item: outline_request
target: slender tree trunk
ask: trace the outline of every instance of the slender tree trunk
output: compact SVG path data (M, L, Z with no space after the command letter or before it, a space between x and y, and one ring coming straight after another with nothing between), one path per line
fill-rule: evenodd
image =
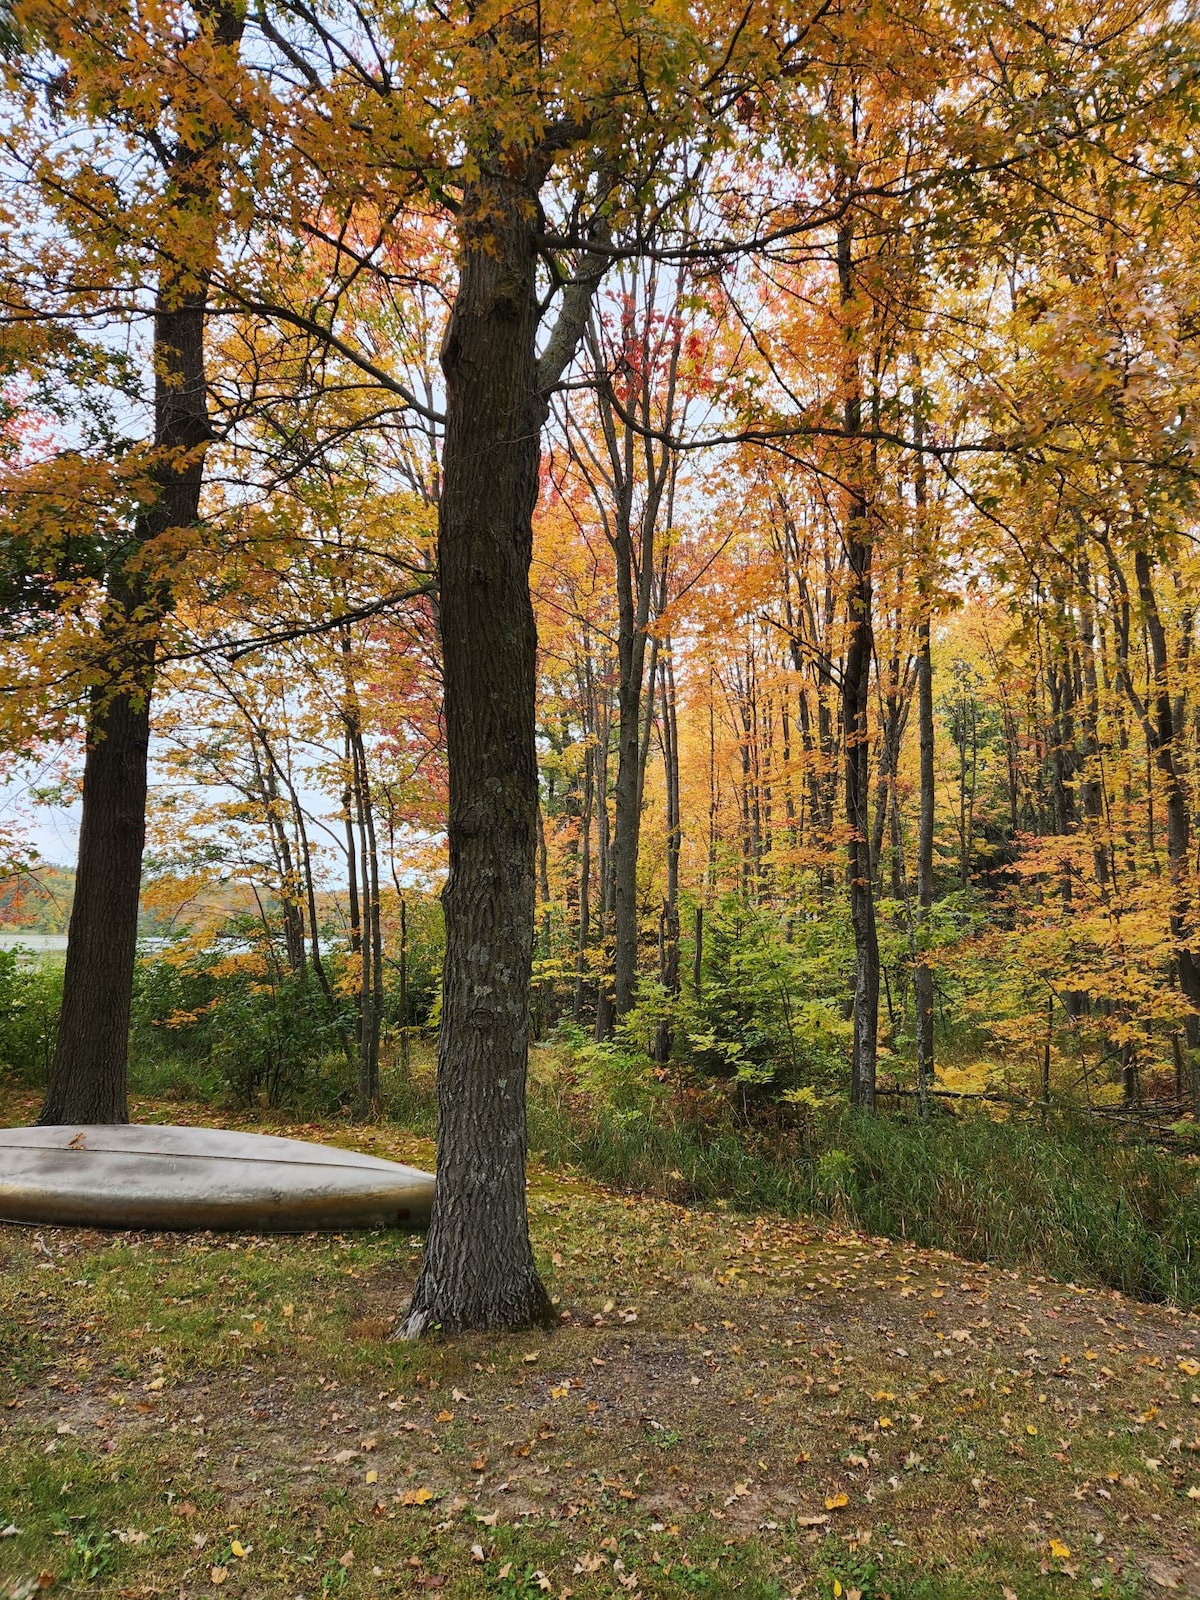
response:
M917 1079L922 1116L928 1113L928 1092L934 1083L934 1002L931 948L931 924L934 895L934 838L935 804L934 735L930 615L928 597L923 597L918 633L917 677L919 744L919 809L917 859L918 946L914 980L914 999L916 1015Z
M680 925L678 900L680 855L682 840L678 737L673 659L668 641L661 676L661 725L666 801L666 891L662 910L660 953L660 981L667 994L673 997L680 993L680 962L679 955ZM669 1060L672 1046L672 1032L669 1022L659 1024L653 1056L661 1063Z
M580 827L578 910L578 921L576 959L576 983L573 1013L577 1021L582 1017L585 1000L587 971L587 950L591 924L590 898L592 865L591 860L591 838L594 784L593 779L595 748L593 744L589 744L584 753L583 786Z
M294 975L302 975L306 968L305 932L299 885L291 844L281 813L282 805L276 772L268 753L260 757L260 745L256 732L252 729L251 748L261 790L278 871L285 946L289 969Z
M401 1058L403 1069L407 1075L410 1062L410 1051L408 981L408 941L407 904L405 896L401 894L399 898L400 933L399 962L399 1010L401 1034Z
M597 860L599 895L599 920L603 954L606 958L610 955L615 901L615 882L613 866L613 838L608 799L611 731L611 707L606 690L597 702L597 742L595 751L597 827ZM610 971L602 970L597 989L594 1036L598 1042L611 1036L614 1017L614 999Z
M382 1019L382 930L377 839L373 800L356 696L350 684L348 728L355 816L359 839L362 919L359 953L361 959L358 1114L363 1120L377 1116L381 1108L379 1060Z
M341 797L347 868L347 888L349 915L348 941L351 954L358 955L361 950L363 929L359 885L358 851L354 825L353 786L350 775L353 761L349 729L345 733L343 756L345 779ZM360 1007L361 1011L361 988L360 984Z
M845 744L845 810L849 836L848 879L851 919L855 948L855 969L850 1096L853 1105L866 1109L874 1108L880 978L878 945L870 854L870 773L869 694L873 647L873 600L871 527L859 447L854 443L861 431L862 399L856 356L848 355L845 430L854 454L844 536L849 569L847 646L843 671L843 717ZM838 262L843 311L848 318L855 309L852 251L853 227L847 222L838 232ZM844 330L848 346L851 342L849 326Z
M918 530L922 553L916 666L918 713L919 775L919 808L917 854L918 951L914 975L914 1003L916 1016L917 1082L921 1117L929 1116L929 1092L934 1082L934 997L931 952L934 885L935 779L935 736L931 642L931 616L933 579L930 529L923 525ZM924 523L928 504L925 458L918 453L914 484L918 518ZM914 433L919 449L923 442L922 397L918 392L914 418Z
M642 303L637 380L626 403L638 416L640 427L620 415L611 389L603 385L597 395L598 418L606 452L605 479L597 486L614 559L617 598L618 716L612 851L613 897L613 953L611 1003L598 1008L597 1038L607 1037L614 1023L633 1007L636 993L639 912L637 878L642 815L642 791L655 698L657 643L647 633L657 588L660 608L665 598L665 572L660 576L655 554L662 512L671 521L675 460L670 444L653 439L651 428L671 424L683 334L683 320L677 317L665 354L656 348L657 268L643 282L636 278L629 297ZM606 363L593 330L594 358L599 369Z
M1168 643L1154 587L1150 559L1144 547L1135 552L1135 571L1145 622L1150 639L1153 674L1146 726L1154 762L1163 782L1166 816L1167 847L1171 889L1170 927L1175 944L1175 958L1180 989L1193 1010L1185 1025L1190 1051L1200 1047L1200 961L1192 934L1191 823L1188 799L1181 773L1173 704L1170 688ZM1200 1097L1200 1083L1193 1067L1192 1097Z
M1130 658L1131 609L1123 571L1112 550L1107 551L1110 577L1119 601L1116 610L1117 677L1143 729L1149 765L1158 772L1164 790L1171 897L1168 915L1179 988L1192 1010L1184 1021L1189 1054L1189 1090L1194 1100L1200 1101L1200 1074L1192 1064L1200 1044L1200 961L1191 932L1192 886L1190 812L1177 761L1174 709L1170 691L1168 644L1154 586L1151 559L1144 545L1135 550L1134 565L1139 602L1150 645L1151 675L1147 697L1144 701L1133 680ZM1147 783L1147 804L1152 808L1153 784L1151 771Z

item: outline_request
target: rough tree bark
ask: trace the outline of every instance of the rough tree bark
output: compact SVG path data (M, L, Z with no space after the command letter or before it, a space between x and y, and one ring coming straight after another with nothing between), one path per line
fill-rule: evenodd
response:
M153 498L136 519L129 541L110 561L106 607L87 721L79 848L57 1041L39 1121L44 1124L127 1122L127 1053L145 823L150 707L159 629L172 601L167 581L154 573L156 542L173 529L191 527L198 518L205 449L211 438L205 377L204 334L210 263L172 263L161 273L156 297L152 352L155 382ZM211 237L212 155L220 135L202 135L178 146L164 177L179 191L179 205L196 205L199 237ZM237 47L244 27L244 12L239 6L205 3L196 8L210 24L218 46Z
M546 394L573 356L604 263L591 260L564 296L561 314L539 363L534 349L538 326L535 285L538 174L486 172L465 191L459 222L459 282L442 353L447 403L438 545L445 720L449 768L449 875L443 895L446 944L438 1067L437 1183L429 1231L418 1280L399 1334L414 1339L436 1325L446 1332L545 1324L553 1315L531 1251L526 1204L526 1086L538 796L535 733L536 631L528 580Z
M43 1124L127 1122L127 1053L145 822L149 736L149 700L154 652L153 638L123 650L132 686L117 691L102 685L93 692L87 728L79 847L57 1040L39 1120ZM114 607L113 629L126 627L124 604Z

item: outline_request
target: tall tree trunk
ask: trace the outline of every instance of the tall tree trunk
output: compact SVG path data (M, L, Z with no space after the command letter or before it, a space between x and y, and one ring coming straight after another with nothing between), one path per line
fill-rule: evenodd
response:
M97 689L89 715L75 896L71 915L57 1043L40 1120L42 1124L86 1123L123 1123L128 1120L126 1094L128 1038L136 947L141 864L144 843L149 735L149 693L154 647L150 640L138 654L142 694Z
M534 734L536 631L528 583L541 425L535 382L535 259L531 227L532 197L516 184L492 176L469 196L463 221L460 279L441 358L448 392L438 542L446 731L449 763L449 876L443 893L446 943L438 1074L437 1184L429 1234L404 1331L414 1338L435 1322L444 1330L526 1326L552 1315L529 1242L525 1192L527 1064L538 790Z
M538 179L490 171L465 190L459 225L459 283L441 355L447 389L438 547L445 720L449 769L449 874L443 894L446 944L438 1064L437 1179L430 1226L418 1280L400 1332L411 1339L435 1324L445 1331L518 1327L551 1320L553 1313L532 1256L526 1203L526 1088L538 793L535 724L536 629L528 581L546 394L574 354L603 264L598 258L564 294L562 311L540 362L534 353L538 322L535 289Z
M202 451L209 435L203 368L204 294L162 289L155 323L156 443L162 454L155 476L156 499L137 520L131 549L112 573L102 634L101 682L92 692L87 724L79 849L56 1049L40 1122L126 1122L127 1055L147 793L150 706L159 629L169 602L165 584L151 581L137 566L139 554L170 529L193 525L199 512Z
M604 1038L635 1002L639 929L637 879L642 813L642 790L654 704L657 643L647 635L656 596L660 609L665 599L665 559L661 573L655 555L662 515L670 526L676 461L671 445L655 439L651 430L672 425L684 320L677 316L668 323L674 330L662 348L658 342L660 292L657 268L652 268L644 281L636 273L626 298L640 309L640 324L632 336L637 345L636 363L627 369L638 374L622 407L610 382L597 391L597 415L605 447L603 472L597 478L584 451L577 458L592 486L614 558L617 602L618 716L612 850L613 900L613 952L611 1002L598 1009L597 1038ZM596 370L604 370L615 355L628 355L623 345L609 351L595 325L588 335Z
M112 558L95 685L87 719L79 850L57 1041L39 1122L126 1122L128 1042L147 793L150 708L159 631L171 603L168 579L154 571L161 564L155 546L168 532L193 526L198 518L205 449L211 437L205 376L204 331L214 237L212 175L202 177L218 136L201 127L180 143L165 176L180 208L194 207L200 253L211 252L207 261L169 264L159 276L151 350L155 379L153 497L136 518L129 547ZM241 8L204 0L196 7L220 46L237 47L245 22Z
M357 699L352 683L348 683L347 722L355 819L358 833L361 892L361 934L358 953L361 961L357 1112L363 1120L377 1116L381 1108L379 1059L382 1024L382 928L378 848L373 798Z
M1169 655L1165 629L1154 586L1150 557L1143 546L1135 551L1135 571L1139 596L1150 641L1153 672L1145 725L1154 762L1163 783L1166 814L1168 862L1171 886L1170 926L1175 945L1175 957L1180 990L1192 1008L1185 1025L1190 1052L1200 1047L1200 963L1191 926L1193 908L1190 810L1181 771L1169 675ZM1191 1067L1191 1094L1200 1099L1200 1078L1193 1060Z
M1143 729L1148 760L1162 782L1166 806L1168 863L1171 891L1168 920L1175 949L1175 965L1179 988L1191 1010L1184 1023L1189 1053L1189 1093L1200 1102L1200 1078L1193 1053L1200 1047L1200 962L1191 931L1192 906L1190 820L1187 798L1177 763L1173 699L1170 691L1168 644L1154 586L1152 560L1145 546L1140 544L1134 551L1135 578L1142 617L1149 638L1151 673L1145 700L1135 684L1131 664L1131 603L1123 570L1112 548L1106 548L1110 582L1118 601L1115 612L1116 676ZM1152 807L1153 786L1152 774L1147 775L1147 804Z
M843 425L853 453L844 533L850 581L847 596L848 632L842 691L845 750L845 811L848 830L848 885L855 954L850 1098L853 1105L866 1109L874 1108L879 1006L879 955L870 854L870 774L869 695L873 648L873 597L871 528L860 448L856 442L861 432L862 408L861 383L849 325L842 330L848 347ZM856 311L852 252L853 228L848 221L838 231L838 265L843 315L848 319Z
M591 922L590 897L592 865L591 860L591 838L594 786L594 767L595 749L594 742L588 742L584 754L583 779L580 825L577 947L576 952L576 983L573 1013L576 1022L582 1017L585 1003L587 972L587 953ZM590 659L588 673L590 679Z
M661 915L660 981L666 993L674 998L680 991L679 869L682 838L678 734L675 680L671 647L669 640L665 648L661 680L661 729L666 801L666 891ZM671 1025L664 1020L658 1027L654 1051L655 1059L662 1064L669 1060L672 1046Z
M931 924L934 895L935 739L931 645L932 557L927 529L921 528L922 564L917 641L917 680L919 756L919 808L917 856L918 949L914 977L914 1000L916 1016L917 1082L921 1116L928 1115L929 1091L934 1081L934 1000L931 955ZM915 479L915 495L919 518L924 517L927 506L926 470L923 457L918 457ZM914 433L921 446L921 413L918 405Z
M597 870L599 893L599 923L603 955L610 954L615 900L615 883L613 867L612 832L608 798L611 732L612 720L608 691L605 687L597 699L597 742L594 750L597 827ZM597 987L596 1010L594 1030L596 1040L601 1041L611 1036L614 1017L614 1002L611 973L602 971Z

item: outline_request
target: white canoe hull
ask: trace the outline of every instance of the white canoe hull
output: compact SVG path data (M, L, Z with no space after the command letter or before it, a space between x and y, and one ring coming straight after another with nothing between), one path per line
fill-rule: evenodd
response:
M142 1125L65 1126L0 1128L0 1221L119 1229L272 1231L287 1232L384 1226L415 1228L427 1225L433 1198L434 1177L420 1170L356 1152L281 1137L204 1128Z

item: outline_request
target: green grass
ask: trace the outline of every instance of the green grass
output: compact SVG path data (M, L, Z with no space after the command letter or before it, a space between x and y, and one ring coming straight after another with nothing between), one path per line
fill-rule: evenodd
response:
M800 1223L626 1197L542 1167L531 1184L531 1219L537 1257L564 1319L556 1331L408 1346L387 1338L413 1284L420 1242L407 1234L281 1238L111 1236L67 1230L0 1229L0 1531L0 1595L25 1595L41 1573L62 1594L401 1597L436 1594L455 1600L581 1599L830 1600L858 1589L863 1600L999 1600L1006 1586L1026 1600L1096 1593L1117 1600L1157 1593L1152 1575L1185 1571L1197 1537L1199 1329L1182 1313L962 1263L944 1255ZM303 1131L426 1162L429 1145L387 1124L360 1131L329 1125Z
M926 1124L888 1114L827 1113L810 1120L802 1132L779 1123L768 1136L736 1124L724 1101L678 1097L657 1089L649 1102L622 1109L579 1087L568 1055L549 1049L534 1051L529 1104L530 1149L549 1168L575 1170L623 1192L651 1194L679 1203L823 1217L868 1232L1003 1265L1034 1266L1064 1280L1106 1285L1148 1301L1199 1307L1200 1161L1145 1145L1123 1143L1106 1127L1067 1113L1040 1120L1004 1120L979 1112L937 1115ZM387 1063L384 1086L389 1119L430 1140L436 1124L432 1052L418 1048L409 1073ZM134 1091L176 1099L198 1098L195 1084L166 1085L159 1069L146 1065L134 1071ZM330 1097L316 1092L293 1108L298 1116L320 1116Z
M1146 1300L1192 1307L1200 1305L1200 1198L1197 1187L1200 1163L1146 1146L1121 1144L1108 1130L1057 1114L1048 1122L998 1120L984 1114L942 1115L925 1124L879 1113L869 1116L847 1112L822 1118L804 1138L775 1130L769 1139L733 1126L728 1116L700 1121L680 1114L666 1094L646 1109L616 1110L593 1097L565 1091L554 1077L533 1086L530 1110L530 1146L552 1165L571 1166L613 1187L692 1204L728 1204L742 1210L822 1216L878 1236L909 1241L1000 1264L1033 1266L1069 1281L1104 1284Z
M575 1171L624 1192L654 1195L678 1203L823 1218L867 1232L1002 1265L1034 1267L1067 1281L1105 1285L1148 1301L1200 1308L1198 1159L1116 1139L1108 1128L1065 1113L1040 1120L1004 1120L979 1112L936 1115L927 1125L888 1114L825 1113L788 1128L786 1109L769 1133L735 1124L729 1106L713 1097L679 1096L653 1085L650 1099L621 1109L579 1085L569 1056L559 1048L534 1051L529 1102L529 1144L535 1159L551 1169ZM384 1087L389 1119L425 1140L433 1139L436 1121L432 1051L415 1049L411 1071L385 1061ZM179 1103L206 1102L212 1114L255 1127L259 1113L237 1108L213 1086L156 1062L135 1062L131 1082L133 1096ZM332 1096L322 1077L288 1112L271 1113L272 1122L328 1120ZM331 1080L343 1062L324 1069Z

